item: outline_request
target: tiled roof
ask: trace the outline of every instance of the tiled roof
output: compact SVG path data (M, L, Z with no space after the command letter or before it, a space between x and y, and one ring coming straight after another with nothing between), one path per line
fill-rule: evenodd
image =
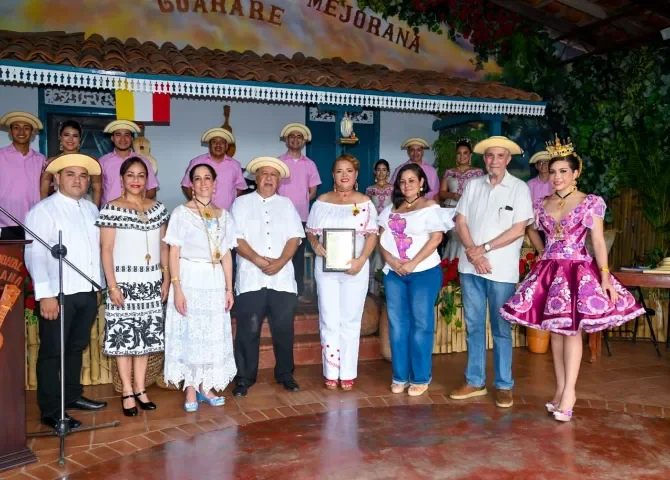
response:
M340 58L317 59L297 53L290 58L283 55L262 55L249 51L242 52L215 50L187 46L181 49L169 42L159 46L152 42L140 42L133 38L123 42L115 38L105 39L96 33L86 38L83 33L48 32L28 33L0 31L0 60L4 59L92 69L113 70L122 72L278 83L387 92L488 99L540 101L538 94L526 92L493 82L479 82L461 78L455 78L442 73L420 70L393 71L382 65L368 65L355 62L348 63Z

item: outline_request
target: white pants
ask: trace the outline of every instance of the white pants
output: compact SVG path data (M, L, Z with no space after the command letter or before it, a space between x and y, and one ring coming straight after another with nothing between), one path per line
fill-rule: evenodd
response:
M356 378L362 316L369 283L369 261L365 265L357 275L353 276L338 272L322 272L321 257L318 257L315 267L315 279L317 283L323 370L324 378L331 380L352 380Z

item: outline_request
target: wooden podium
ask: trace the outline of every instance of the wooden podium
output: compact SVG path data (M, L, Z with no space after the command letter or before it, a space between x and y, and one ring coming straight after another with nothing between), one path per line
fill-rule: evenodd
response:
M0 297L8 285L14 285L20 289L20 294L6 315L0 326L0 332L3 341L0 347L0 457L0 472L38 461L37 457L26 445L25 408L25 328L23 287L24 283L23 250L28 241L0 241Z

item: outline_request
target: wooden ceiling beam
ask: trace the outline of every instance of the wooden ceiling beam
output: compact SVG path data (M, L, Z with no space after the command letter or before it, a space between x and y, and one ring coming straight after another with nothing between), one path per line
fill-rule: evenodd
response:
M615 14L607 17L573 29L570 31L560 36L557 40L564 40L571 37L584 35L586 32L590 32L599 27L611 24L616 20L620 19L643 10L643 7L636 4L629 4L620 10Z
M631 3L641 7L657 15L665 18L670 20L670 1L666 0L629 0Z
M608 18L607 12L599 5L587 0L558 0L558 2L579 11L598 19L601 20ZM633 21L627 18L621 18L613 21L612 23L626 32L634 36L644 35L649 32L649 31ZM581 26L588 25L591 23L590 22L579 25Z
M529 5L520 2L515 0L487 0L491 3L516 13L538 23L542 24L563 35L574 30L574 25L567 21L552 15L546 13ZM596 36L585 30L576 36L585 47L594 48L598 42ZM563 40L559 36L558 41Z

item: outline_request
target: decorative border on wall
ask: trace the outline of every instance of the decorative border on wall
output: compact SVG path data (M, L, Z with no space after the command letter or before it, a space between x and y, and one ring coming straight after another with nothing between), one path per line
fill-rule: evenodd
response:
M319 122L334 123L336 120L336 116L334 113L326 111L320 111L318 107L309 107L309 121ZM363 111L349 114L354 124L374 124L374 112L371 110L363 110Z
M344 91L333 89L322 90L316 87L286 86L255 82L204 81L200 79L187 80L180 77L176 80L166 77L145 75L131 77L121 72L74 69L38 68L0 64L0 82L81 89L86 88L102 90L128 90L138 92L167 93L174 96L222 98L251 101L310 105L319 104L342 105L392 110L438 113L474 113L531 116L543 116L546 106L544 102L528 102L501 100L481 100L440 97L414 96L398 96L389 93L352 90Z
M45 105L78 107L89 107L111 109L115 109L115 96L113 92L107 91L100 91L64 88L44 88L44 101Z

